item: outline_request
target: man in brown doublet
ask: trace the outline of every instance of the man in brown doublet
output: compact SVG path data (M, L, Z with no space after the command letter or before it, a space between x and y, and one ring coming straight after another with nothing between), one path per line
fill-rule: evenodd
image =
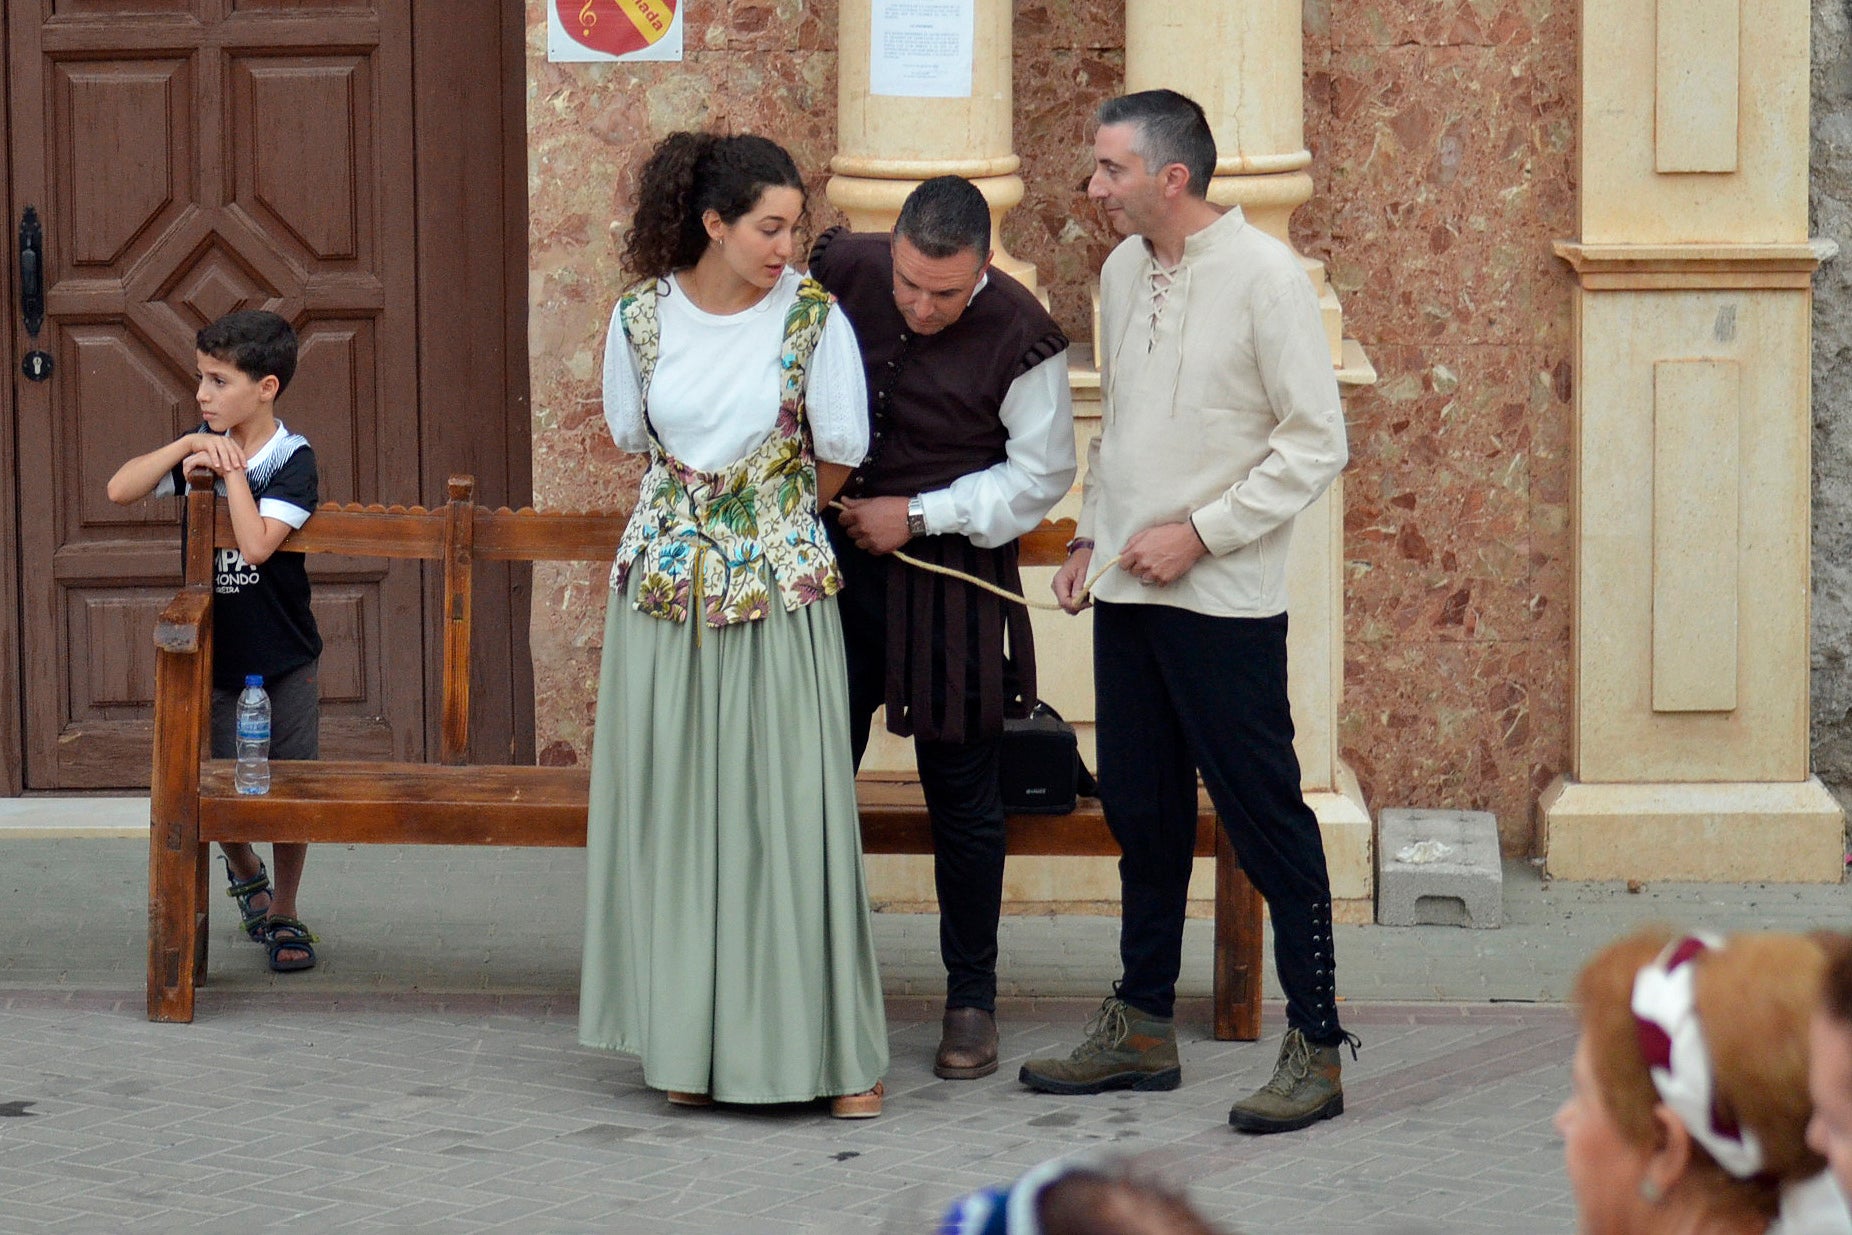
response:
M934 1071L946 1078L983 1077L996 1069L995 974L1005 841L997 762L1005 715L1025 715L1037 698L1028 611L956 580L908 566L889 555L903 545L910 556L961 570L1020 594L1016 538L1037 525L1073 482L1075 463L1063 333L1026 287L989 266L990 215L981 193L961 178L925 181L906 201L892 236L833 229L819 238L810 256L810 273L840 299L862 346L872 420L870 454L845 486L841 512L827 521L846 581L840 602L848 659L853 750L859 767L875 709L885 705L889 731L913 738L935 842L935 882L941 909L941 950L948 974L945 1023Z

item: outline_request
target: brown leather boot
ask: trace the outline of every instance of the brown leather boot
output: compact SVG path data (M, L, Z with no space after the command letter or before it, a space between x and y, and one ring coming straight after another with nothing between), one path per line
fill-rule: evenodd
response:
M933 1069L936 1076L945 1079L976 1079L994 1073L998 1067L998 1037L993 1013L974 1007L946 1009L943 1017L942 1034Z

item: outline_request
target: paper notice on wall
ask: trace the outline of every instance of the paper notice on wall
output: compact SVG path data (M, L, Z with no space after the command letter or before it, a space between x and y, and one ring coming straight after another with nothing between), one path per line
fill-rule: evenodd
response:
M548 30L548 60L554 62L639 60L676 61L683 60L682 9L688 0L547 0Z
M975 15L975 0L872 0L870 67L870 94L892 96L958 98L971 96Z

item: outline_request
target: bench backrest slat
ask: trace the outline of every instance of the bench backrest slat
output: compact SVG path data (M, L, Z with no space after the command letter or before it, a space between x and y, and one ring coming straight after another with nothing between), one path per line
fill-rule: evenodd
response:
M473 566L476 561L612 561L621 539L628 512L537 512L531 508L490 510L473 504L474 478L454 475L449 482L449 502L434 509L323 503L312 518L283 542L284 550L349 556L440 561L443 565L443 655L439 758L445 764L462 765L468 760ZM186 565L186 583L211 588L212 548L234 547L236 540L227 508L213 497L210 473L194 472L188 502L189 549ZM1063 562L1076 526L1071 519L1044 523L1020 539L1020 561L1023 566L1055 566Z
M478 508L476 518L476 553L480 560L535 561L539 560L610 562L615 556L628 516L626 511L603 513L536 512L530 507L515 512L504 508L492 511Z
M290 534L283 546L286 550L365 557L436 560L444 555L445 533L451 518L444 507L428 512L418 508L406 510L368 509L324 503L302 528ZM215 542L224 548L235 544L228 513L220 506Z

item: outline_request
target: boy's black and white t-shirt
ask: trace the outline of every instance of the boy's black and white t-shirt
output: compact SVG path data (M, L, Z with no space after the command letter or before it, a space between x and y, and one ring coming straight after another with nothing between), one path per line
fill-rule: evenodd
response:
M217 549L214 567L213 680L216 687L238 688L248 673L272 679L318 658L323 646L310 606L310 589L303 553L279 551L258 567L251 566L236 547ZM278 422L274 436L246 462L245 474L260 514L300 529L319 502L316 457L306 439ZM157 484L154 496L170 496L185 492L186 480L178 466ZM225 491L222 478L214 487L221 496ZM203 424L193 432L214 432Z

